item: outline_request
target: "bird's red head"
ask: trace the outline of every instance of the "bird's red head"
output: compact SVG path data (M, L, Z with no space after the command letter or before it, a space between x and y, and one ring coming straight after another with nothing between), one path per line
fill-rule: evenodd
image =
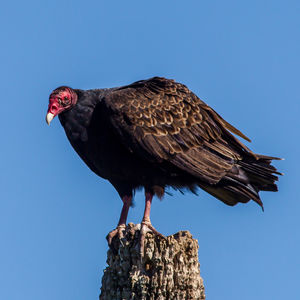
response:
M77 95L73 89L69 87L63 86L56 89L50 94L49 101L48 112L47 110L46 121L49 126L50 122L54 119L53 118L62 112L69 109L75 105L77 101Z

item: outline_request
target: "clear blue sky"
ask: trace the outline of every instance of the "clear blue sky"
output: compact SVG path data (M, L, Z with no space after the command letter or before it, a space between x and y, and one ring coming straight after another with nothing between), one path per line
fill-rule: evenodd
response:
M285 161L275 163L286 175L280 179L279 193L261 193L265 207L265 213L254 203L229 207L201 191L199 196L175 194L153 204L152 223L165 236L187 228L199 242L199 256L208 300L266 300L299 299L300 256L299 217L300 206L299 177L300 47L300 1L284 1L206 1L200 0L178 1L29 1L7 1L1 5L0 18L1 37L0 58L1 109L0 238L0 300L69 300L97 299L106 258L107 245L105 236L117 223L122 204L112 186L92 173L79 158L69 144L57 119L49 127L44 123L49 93L60 84L83 89L116 86L157 75L175 79L185 84L224 117L252 139L251 148L259 153L283 157ZM144 202L142 193L137 193L136 207L130 211L129 221L140 223Z

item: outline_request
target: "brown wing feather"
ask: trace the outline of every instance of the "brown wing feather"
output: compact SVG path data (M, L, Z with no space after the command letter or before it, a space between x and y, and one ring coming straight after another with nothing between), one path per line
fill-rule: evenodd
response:
M111 111L111 122L120 135L123 142L128 148L149 160L157 163L167 160L179 168L211 184L217 183L232 167L235 162L241 159L241 153L246 153L255 156L250 150L231 134L228 130L248 140L250 140L238 130L224 120L212 109L202 101L185 86L168 79L155 77L148 80L140 81L115 90L105 97L105 103Z

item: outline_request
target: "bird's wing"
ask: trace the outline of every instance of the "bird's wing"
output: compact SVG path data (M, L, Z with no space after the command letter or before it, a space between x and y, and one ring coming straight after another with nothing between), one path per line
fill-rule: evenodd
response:
M235 162L241 159L242 153L254 154L228 131L230 131L249 141L249 139L238 130L227 122L211 108L202 101L184 85L164 78L155 77L148 80L139 81L127 86L116 89L106 95L103 101L107 110L107 115L113 127L126 147L131 151L154 163L167 161L190 174L195 176L211 184L217 183L232 167Z

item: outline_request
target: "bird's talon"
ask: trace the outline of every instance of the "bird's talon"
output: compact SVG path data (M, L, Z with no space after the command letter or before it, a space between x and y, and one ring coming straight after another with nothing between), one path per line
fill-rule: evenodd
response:
M119 236L117 237L121 240L124 236L123 232L126 228L126 225L124 224L120 225L118 225L118 227L110 232L107 236L106 238L108 242L108 244L111 248L112 245L112 242L114 237Z
M152 232L153 234L158 236L166 240L168 239L154 228L150 221L143 221L141 222L140 237L140 251L141 259L143 259L144 255L145 239L146 235L148 232Z

